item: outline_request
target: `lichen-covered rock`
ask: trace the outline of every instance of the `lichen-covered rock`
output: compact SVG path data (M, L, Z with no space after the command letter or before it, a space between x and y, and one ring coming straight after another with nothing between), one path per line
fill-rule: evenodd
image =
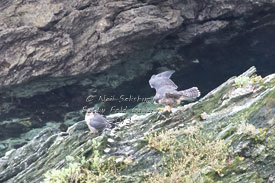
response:
M232 0L201 0L192 1L150 0L146 1L124 0L119 1L109 0L83 0L53 1L47 0L40 2L26 0L18 1L1 0L0 8L0 121L10 121L12 117L22 121L31 115L34 120L31 126L37 128L48 122L63 122L66 112L78 110L86 105L85 100L89 95L126 91L134 92L127 86L127 82L137 82L136 89L146 90L143 78L147 79L150 74L169 69L181 70L177 78L186 78L181 86L196 82L206 92L215 87L232 74L238 74L246 69L248 65L256 65L265 74L269 74L274 67L273 44L275 38L273 28L275 2L270 0L242 0L237 3ZM26 128L13 122L12 130L18 130L17 136L24 135ZM0 132L0 136L4 136L0 143L6 143L7 139L13 137ZM208 76L197 79L193 74L198 72ZM149 96L150 90L138 93ZM211 75L213 71L218 75Z
M257 29L266 27L272 19L258 17L257 23L252 20L261 11L267 17L274 8L275 2L267 0L241 0L237 5L235 1L198 1L186 2L165 0L161 1L111 1L103 0L89 1L70 0L65 2L59 1L50 1L36 2L27 0L11 2L3 0L0 5L0 54L0 86L8 86L32 80L34 85L41 82L48 86L43 85L38 89L37 87L25 88L32 95L40 91L45 92L63 86L63 82L74 83L80 80L83 73L98 73L120 62L134 62L135 55L144 55L149 63L159 60L169 60L172 64L174 59L185 61L185 56L177 53L173 49L188 45L198 37L209 35L205 42L208 44L230 39L238 35L245 26ZM225 29L219 40L210 36L214 33L218 34ZM179 39L170 41L169 35ZM184 65L188 64L193 60L186 60ZM234 31L225 31L229 28L234 28ZM43 77L38 76L50 76L55 78ZM166 52L166 57L160 52ZM23 95L18 92L18 96Z
M81 74L88 72L97 73L121 61L122 58L146 43L151 45L162 37L176 28L181 25L182 21L179 10L174 9L166 5L155 5L134 1L72 1L60 2L46 1L40 2L26 1L9 3L5 1L1 2L0 34L1 46L1 64L0 85L3 86L20 83L36 76L50 75L55 77ZM141 39L150 36L152 39Z
M204 163L193 162L194 169L190 170L190 175L176 169L179 180L189 180L193 182L200 180L204 182L266 182L270 183L274 181L275 171L274 117L275 111L275 73L264 78L259 82L253 82L252 77L257 69L253 67L239 77L250 77L248 85L252 88L250 93L235 95L240 87L235 85L236 77L231 78L223 84L198 101L178 108L172 114L166 113L154 113L129 117L110 130L106 130L101 134L89 134L88 129L83 121L76 123L65 132L61 133L53 130L46 130L36 137L25 146L7 153L0 161L0 182L12 183L35 182L43 181L45 173L52 169L59 169L66 166L66 156L93 158L94 149L93 140L100 143L96 150L101 152L105 162L114 157L114 162L129 161L128 168L122 169L117 176L117 179L112 179L113 182L133 182L156 181L163 182L171 180L168 173L163 177L164 170L169 172L169 163L176 161L166 161L173 149L182 148L179 142L190 143L190 149L199 147L202 158L208 154L205 150L215 153L215 148L225 153L215 155L219 160L206 159ZM201 113L208 113L205 118L201 120ZM188 155L178 161L188 160ZM107 177L101 177L101 180L107 180ZM204 161L204 159L194 159L198 161ZM193 158L200 157L194 154ZM193 177L191 173L198 175ZM213 148L206 147L207 144ZM203 167L196 168L199 165ZM183 134L191 134L187 136ZM180 163L177 167L181 167Z

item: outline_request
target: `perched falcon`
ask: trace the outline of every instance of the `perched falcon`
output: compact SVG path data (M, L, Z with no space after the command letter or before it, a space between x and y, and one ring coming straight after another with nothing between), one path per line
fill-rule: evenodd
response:
M85 120L89 128L91 133L98 132L98 131L102 131L106 128L111 128L112 126L102 115L98 114L95 110L91 109L89 109L86 111Z
M178 86L170 79L171 75L176 71L172 70L169 70L171 71L166 71L152 76L149 81L150 86L156 90L156 94L153 99L156 103L165 105L165 110L171 111L171 107L172 107L177 104L180 104L181 101L186 101L193 100L200 96L200 92L197 87L193 87L189 89L180 91L177 91Z

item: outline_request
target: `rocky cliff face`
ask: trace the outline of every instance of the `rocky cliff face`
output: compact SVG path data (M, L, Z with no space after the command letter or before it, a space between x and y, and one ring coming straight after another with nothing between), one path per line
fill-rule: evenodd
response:
M82 121L75 124L66 131L61 133L49 128L42 132L26 145L18 149L9 152L0 160L0 182L12 183L17 182L39 182L46 178L42 175L52 169L58 169L69 166L65 156L80 157L84 156L92 161L99 152L103 162L107 162L112 160L116 163L127 160L127 168L117 168L116 175L103 173L96 175L93 180L98 180L112 182L163 182L181 180L192 182L231 182L274 182L275 171L274 117L275 78L274 74L268 76L263 79L259 77L252 76L255 71L253 67L240 76L231 78L227 81L198 101L176 109L173 113L151 113L144 115L135 115L127 118L111 130L106 130L101 134L89 134L87 125ZM189 161L188 157L193 157L191 164L185 166L183 170L177 169L169 170L174 161L167 161L174 149L187 147L193 151L175 151L192 153L177 159L177 167L184 167L184 162Z
M1 86L8 86L32 80L43 81L47 83L48 90L62 86L62 82L69 80L74 81L70 76L78 76L87 73L98 73L120 62L132 62L133 53L137 54L146 52L147 64L161 57L161 52L165 51L170 52L186 45L193 43L196 38L205 38L206 44L226 42L239 34L244 34L272 26L272 21L274 17L273 11L275 2L271 0L252 1L244 0L236 2L232 1L169 1L165 0L159 1L81 1L73 0L64 2L60 1L49 1L37 2L24 0L11 2L3 0L1 4L0 34L1 46L1 71L0 80ZM179 58L180 54L174 54L174 58L186 65L191 61L184 58ZM45 79L45 76L53 77L53 80ZM58 87L54 81L60 82ZM31 93L37 92L32 89Z
M147 83L151 74L168 69L173 69L180 71L176 78L179 82L179 86L188 86L198 85L204 94L234 74L239 74L252 65L256 65L260 73L265 75L274 72L274 26L274 16L275 0L243 0L239 1L201 0L189 1L167 0L125 0L121 1L103 0L79 0L57 1L49 0L40 2L25 0L12 1L2 0L0 4L0 129L0 156L10 149L21 147L38 134L41 129L49 126L61 129L63 131L75 121L80 120L81 116L78 112L83 106L88 105L85 101L88 95L107 94L131 94L135 91L147 97L153 95Z
M134 1L45 1L41 2L25 1L19 1L12 3L4 0L1 4L1 52L3 56L1 58L1 86L21 83L30 79L42 76L63 77L82 74L88 72L93 73L97 73L115 64L120 62L128 56L134 51L141 50L145 47L151 47L182 24L182 19L180 11L171 7L173 3L165 2L155 5Z

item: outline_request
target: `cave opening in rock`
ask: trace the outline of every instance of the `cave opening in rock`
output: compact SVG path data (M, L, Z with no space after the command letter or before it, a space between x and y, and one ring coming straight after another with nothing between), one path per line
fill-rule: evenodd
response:
M7 98L2 101L8 109L7 112L2 111L0 119L6 122L1 124L3 131L0 136L0 139L5 145L8 138L18 138L29 131L47 126L46 123L51 122L55 128L60 128L63 132L73 123L84 119L83 114L76 112L72 116L76 118L70 123L65 124L67 119L71 119L69 112L80 111L84 106L91 107L96 105L102 108L106 108L104 115L107 115L114 111L110 110L114 105L116 109L130 109L136 106L139 102L121 102L117 100L99 105L99 101L87 102L86 100L89 95L104 96L110 97L114 96L119 99L120 95L147 98L153 97L155 93L154 89L150 88L148 81L152 75L167 70L176 70L171 79L179 86L179 90L185 89L195 86L199 88L203 96L234 75L239 75L253 65L256 66L259 75L265 76L275 72L275 39L274 26L270 25L263 28L250 31L233 38L229 41L212 40L214 36L204 37L197 37L191 44L183 45L177 43L178 36L174 35L166 37L162 42L149 52L149 57L145 57L141 54L137 54L135 60L127 63L121 63L103 72L94 75L88 74L79 77L77 82L59 87L49 91L29 97ZM8 122L15 118L19 120L28 117L30 118L20 123L20 131L17 126ZM23 140L14 143L12 147L19 147L27 142ZM130 65L135 68L128 69ZM119 79L122 79L117 83L115 82ZM7 146L3 146L5 151ZM97 88L93 87L94 83Z

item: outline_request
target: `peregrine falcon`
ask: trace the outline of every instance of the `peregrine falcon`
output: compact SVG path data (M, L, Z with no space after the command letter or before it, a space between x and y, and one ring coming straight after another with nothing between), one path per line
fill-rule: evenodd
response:
M170 79L171 75L175 72L174 70L170 70L158 74L156 75L152 75L149 81L150 86L156 90L156 94L153 99L156 103L165 105L165 110L171 111L171 107L177 104L180 104L181 101L186 101L193 100L200 96L200 92L197 87L193 87L189 89L180 91L177 91L178 86Z
M102 131L106 128L111 128L112 126L102 115L98 114L95 110L91 109L89 109L86 111L85 120L89 128L91 133L98 132L98 131Z

